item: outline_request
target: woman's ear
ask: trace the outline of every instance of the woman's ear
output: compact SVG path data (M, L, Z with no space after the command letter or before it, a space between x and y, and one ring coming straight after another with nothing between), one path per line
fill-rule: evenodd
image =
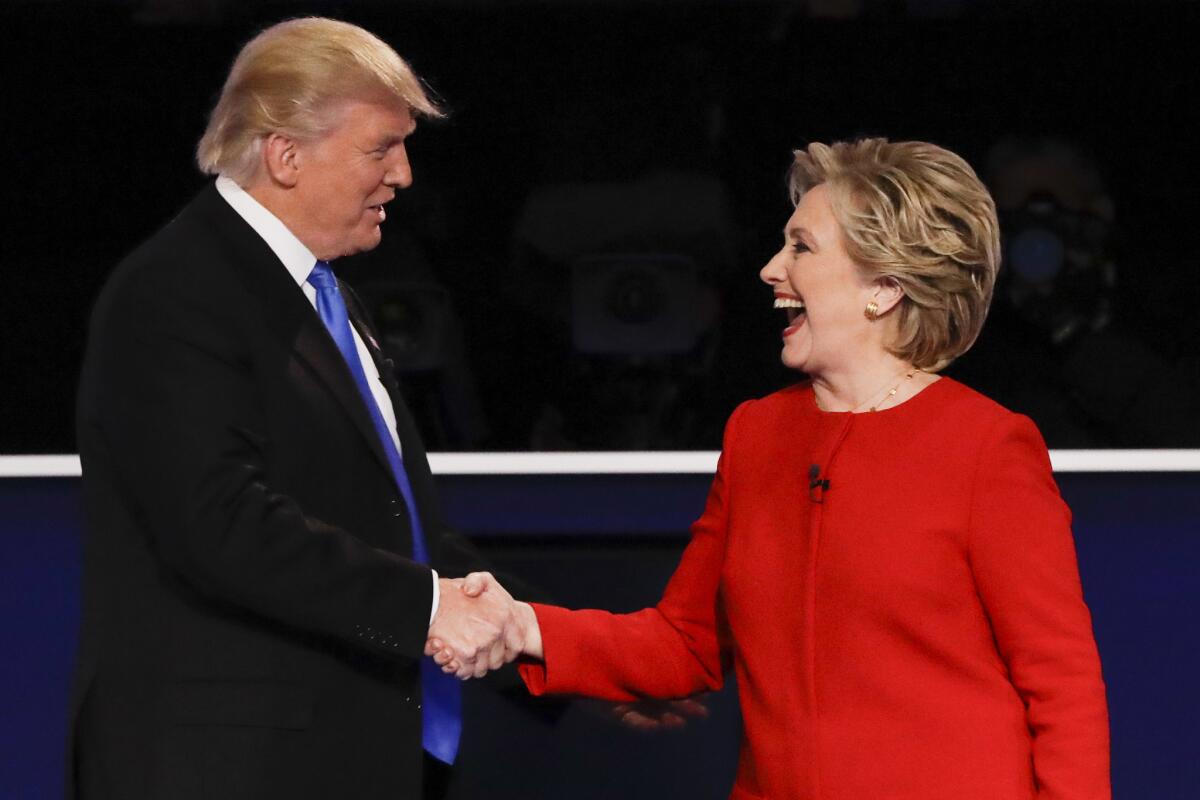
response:
M887 313L899 304L904 295L903 289L895 279L890 277L881 277L874 282L875 290L872 296L872 300L878 307L876 314L881 316Z

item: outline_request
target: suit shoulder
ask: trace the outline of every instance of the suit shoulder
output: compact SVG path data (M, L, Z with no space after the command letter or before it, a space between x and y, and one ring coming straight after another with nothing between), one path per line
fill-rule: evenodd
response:
M162 275L165 281L175 280L187 273L195 272L194 265L218 261L216 243L210 224L198 207L200 198L196 198L182 209L170 220L120 261L113 274L153 272L153 276L149 274L138 274L145 278Z
M757 430L764 428L773 429L781 420L792 420L816 408L810 383L804 381L774 392L763 397L744 401L732 412L726 429Z
M152 302L157 304L167 302L173 297L184 298L211 290L218 282L217 275L226 259L222 257L208 222L199 208L202 196L194 199L165 224L122 259L108 276L96 301L94 313L99 314L108 308Z
M753 400L746 401L743 405L752 410L753 416L757 418L795 415L798 411L816 408L811 382L802 381Z
M971 388L951 378L942 377L938 382L937 387L942 393L943 401L939 406L938 413L944 416L946 420L968 428L976 427L982 431L1020 424L1029 419L1009 409L994 400Z
M999 453L1020 453L1025 460L1032 459L1049 474L1050 466L1048 451L1044 440L1035 423L1029 417L1011 410L980 393L951 379L943 378L939 383L943 399L936 410L938 416L937 427L944 432L941 451L944 455L957 452L969 463L979 463L981 459L992 459Z

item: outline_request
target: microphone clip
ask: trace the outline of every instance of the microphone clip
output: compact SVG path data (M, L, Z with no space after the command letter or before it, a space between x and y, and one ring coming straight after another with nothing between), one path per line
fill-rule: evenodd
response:
M809 492L810 500L815 503L823 503L824 496L824 492L828 490L830 485L829 479L824 479L820 478L820 468L818 464L811 464L809 470Z

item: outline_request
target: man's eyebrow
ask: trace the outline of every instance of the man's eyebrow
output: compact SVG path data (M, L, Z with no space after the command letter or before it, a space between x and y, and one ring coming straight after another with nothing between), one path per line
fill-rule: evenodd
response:
M384 136L380 141L381 146L390 147L403 142L416 131L416 127L415 123L405 131L401 133L391 133Z

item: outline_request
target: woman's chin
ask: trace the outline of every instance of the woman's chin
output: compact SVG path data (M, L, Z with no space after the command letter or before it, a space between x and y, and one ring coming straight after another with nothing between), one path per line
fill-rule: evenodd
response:
M805 367L807 359L802 356L788 353L786 349L781 354L781 362L786 368L800 372L806 372Z

